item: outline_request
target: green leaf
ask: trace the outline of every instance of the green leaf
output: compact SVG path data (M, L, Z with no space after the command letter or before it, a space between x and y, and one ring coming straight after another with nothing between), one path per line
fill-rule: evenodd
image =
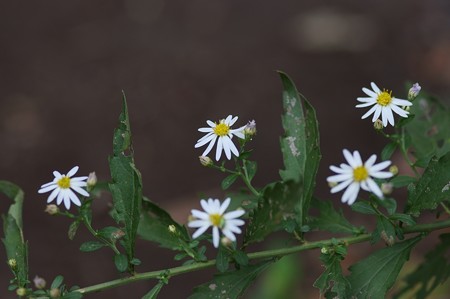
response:
M213 280L194 289L194 293L188 299L206 299L210 298L219 299L235 299L240 297L251 283L256 279L259 274L271 265L274 261L270 260L268 261L264 261L255 265L250 265L246 267L242 267L238 270L234 270L221 273L215 275Z
M226 251L226 249L221 246L220 247L217 253L216 260L216 267L219 272L225 272L227 269L228 271L229 263L229 256Z
M397 142L390 142L384 147L381 153L381 160L383 161L388 160L390 159L392 155L395 151L398 145Z
M245 166L247 173L247 174L249 181L252 181L256 173L257 169L257 163L254 161L245 160Z
M416 223L416 222L411 215L399 213L396 213L391 215L388 217L392 220L400 221L408 225L415 225Z
M162 288L165 284L163 281L159 281L149 292L142 297L142 299L156 299L158 295Z
M383 239L387 245L392 246L395 242L396 230L392 223L387 219L386 218L381 216L377 216L377 225L375 230L372 234L372 243L376 243L377 242L381 239Z
M357 201L351 205L351 209L356 212L358 212L364 214L374 215L378 213L376 211L368 202L364 201Z
M72 292L68 293L62 296L61 299L81 299L83 296L84 295L79 292Z
M225 190L229 188L236 180L239 176L238 174L231 174L224 179L221 184L222 189Z
M390 247L387 247L377 251L358 263L350 267L351 274L348 278L351 286L351 291L352 295L359 299L381 299L386 298L386 293L393 285L403 265L409 258L410 252L414 245L420 241L422 237L416 237L396 244Z
M396 176L389 182L392 183L395 188L398 188L406 186L412 183L416 183L417 179L415 177L403 176Z
M106 240L114 242L118 240L116 239L119 239L123 233L122 230L116 227L110 226L100 229L97 233L98 235L99 236Z
M28 280L28 259L27 244L24 239L23 235L22 214L22 210L24 198L24 192L15 184L5 181L0 181L0 192L5 194L8 197L14 202L10 205L7 216L3 215L3 227L4 237L2 240L5 247L7 259L14 259L16 263L16 269L15 271L17 280L16 284L20 287L26 287Z
M360 232L360 230L351 224L344 216L341 209L338 211L335 210L331 201L322 201L317 199L312 201L312 206L319 210L319 217L313 218L308 224L315 229L317 229L337 233L346 233L351 234Z
M410 113L415 114L415 118L404 127L410 140L410 144L415 148L413 152L417 159L422 162L420 164L426 166L428 161L434 156L441 157L450 151L450 109L446 107L436 99L428 96L421 92L421 97L415 100L413 105L411 106Z
M406 276L405 280L407 285L405 286L396 294L394 298L428 298L435 288L444 283L450 276L450 257L448 257L448 253L450 250L450 233L439 235L441 243L425 255L425 259L423 263L418 266L413 272ZM406 292L407 297L403 296Z
M263 197L259 203L257 208L250 213L249 222L244 238L244 244L247 245L251 243L261 241L268 235L273 232L283 228L283 222L287 219L294 218L294 209L299 207L295 204L299 197L299 188L297 183L291 181L286 183L280 182L270 184L264 188Z
M59 275L55 277L51 285L50 289L59 288L63 282L64 281L64 277L61 275Z
M292 181L298 185L298 197L295 206L295 216L299 227L303 226L308 213L308 211L315 185L315 180L321 156L319 144L319 137L318 124L315 111L309 102L303 96L299 94L293 82L286 74L279 72L283 87L283 100L284 114L282 117L282 122L284 130L284 135L281 139L281 147L285 169L280 171L281 178L285 182Z
M95 251L105 246L106 245L102 243L97 241L90 241L83 243L80 247L80 251L86 252L90 252Z
M133 150L131 144L131 132L125 95L123 95L123 110L119 118L119 124L114 133L113 144L113 154L109 159L109 163L112 181L109 185L113 199L114 207L117 219L124 227L125 235L123 239L123 243L128 259L132 260L134 256L135 241L140 218L142 199L142 183L141 174L134 165Z
M427 209L434 210L440 202L450 199L450 189L448 185L450 182L450 152L440 158L436 157L432 158L428 166L420 179L415 186L411 185L409 189L407 209L407 213L417 215L423 210Z
M68 238L71 240L73 240L79 227L80 223L80 221L78 220L76 220L70 224L68 231Z
M248 257L243 251L239 250L235 250L232 255L233 258L236 262L238 264L241 266L247 266L249 261Z
M322 253L320 258L324 265L325 266L325 270L314 283L313 286L320 289L321 294L325 295L326 298L348 298L348 292L350 288L350 284L347 279L343 275L341 265L341 260L344 258L340 255L335 253Z
M140 223L138 229L138 233L141 238L150 241L158 243L162 247L174 250L180 250L180 244L179 239L189 240L190 238L184 226L182 226L173 220L167 212L154 203L147 199L145 199L143 205L143 210ZM176 233L169 232L169 226L172 225L176 228Z
M123 272L127 270L128 266L128 259L126 255L122 254L116 254L114 257L114 262L116 267L119 272Z

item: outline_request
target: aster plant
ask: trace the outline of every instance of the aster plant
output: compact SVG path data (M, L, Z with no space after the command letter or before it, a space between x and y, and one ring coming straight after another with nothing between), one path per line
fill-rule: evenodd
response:
M160 200L150 200L143 194L142 177L134 160L129 116L125 96L118 126L114 131L112 152L108 159L111 178L102 181L92 172L87 176L74 177L79 169L77 165L64 174L54 170L52 181L36 187L35 200L41 200L47 214L69 218L68 239L83 252L109 250L118 275L117 279L87 286L68 286L61 274L48 281L28 268L28 245L22 219L24 193L16 184L0 180L0 191L11 199L10 208L3 218L5 261L11 272L9 291L21 298L98 298L91 294L143 280L153 280L154 284L142 298L165 298L164 292L172 277L214 267L218 273L211 280L194 288L189 298L240 298L251 284L261 275L271 283L260 283L254 299L270 293L273 298L298 298L303 296L297 286L300 279L298 259L305 250L319 250L323 272L314 282L319 298L426 298L450 276L449 267L450 233L441 233L438 241L427 238L430 232L450 228L450 110L435 98L427 95L418 83L405 90L405 99L394 97L391 91L381 89L373 82L370 89L362 88L367 97L357 97L357 108L370 108L361 118L372 116L373 132L387 138L386 146L379 152L364 152L357 149L344 149L327 157L332 163L326 180L316 180L321 158L318 122L315 109L297 90L293 82L286 74L279 72L282 85L282 125L284 132L279 141L284 164L276 181L256 186L257 162L252 159L252 140L256 138L257 120L243 120L227 113L206 121L208 126L197 129L204 135L199 138L192 131L192 144L199 152L200 167L207 171L219 171L223 176L221 185L224 200L205 196L190 211L186 211L186 221L179 223L165 210L159 206ZM137 237L169 250L178 265L158 270L141 262L135 251ZM106 227L95 227L91 203L106 192L112 197L110 215L114 224ZM427 242L430 248L419 265L409 267L411 272L399 278L399 274L417 244ZM354 244L364 242L378 245L357 260L349 257L348 249ZM90 240L80 243L76 233L81 225L92 235ZM319 199L317 189L329 188L327 199ZM352 214L363 214L365 222L350 221ZM340 263L352 264L346 272ZM273 243L273 236L283 241ZM53 165L56 169L68 165ZM275 280L278 287L272 288Z

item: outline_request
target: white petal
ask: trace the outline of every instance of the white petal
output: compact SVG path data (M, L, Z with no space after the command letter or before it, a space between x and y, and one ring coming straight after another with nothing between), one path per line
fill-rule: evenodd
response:
M367 88L363 87L362 90L365 94L371 97L377 98L376 97L378 96L377 93L376 93L373 91Z
M407 100L395 98L392 98L392 103L398 106L411 106L413 103Z
M212 207L207 201L202 199L200 202L201 205L203 209L206 213L211 214L213 213L212 208ZM207 200L209 201L211 199Z
M358 96L357 101L364 103L376 104L376 100L372 97L359 97ZM376 94L374 94L375 96L376 98Z
M79 168L80 167L76 166L72 168L67 174L68 177L72 177L77 172Z
M207 229L211 224L210 225L209 221L203 220L193 220L188 223L188 227L195 228L202 227L206 226Z
M41 185L40 189L41 187L41 189L51 185L54 184L56 184L57 178L56 181L54 181Z
M231 211L227 213L223 216L226 220L229 220L237 218L245 214L245 210L234 210L236 211Z
M327 182L339 183L340 182L345 181L352 178L353 176L353 174L351 173L343 173L345 174L340 174L327 177Z
M204 145L216 137L216 136L218 136L213 133L208 133L208 134L204 136L198 140L194 147L196 148L200 147Z
M229 197L227 198L226 198L222 204L219 209L219 214L222 215L223 215L226 210L228 207L231 201L231 198Z
M77 182L85 180L89 177L87 176L84 176L80 177L75 177L70 179L71 182Z
M358 167L363 165L361 157L359 152L355 150L353 153L353 157L355 162L357 166Z
M81 203L79 199L75 194L75 193L70 190L69 190L68 194L70 198L71 202L78 206L81 206Z
M204 128L199 128L198 131L204 133L211 133L213 132L213 128L209 127L202 127Z
M213 229L213 244L215 248L218 248L219 244L220 234L219 236L219 231L218 227L214 226Z
M390 107L394 112L402 117L408 117L409 112L406 111L397 106L392 104L391 106L390 104Z
M229 239L233 242L236 241L236 238L234 234L228 229L222 229L222 233Z
M89 193L85 190L77 186L71 186L71 190L72 189L78 193L86 197L89 197Z
M228 147L235 156L237 157L239 156L239 152L235 145L234 144L231 140L232 139L228 139L227 141L228 145Z
M216 161L219 161L220 158L222 153L223 146L222 139L224 138L218 138L216 150L216 157L215 155Z
M373 180L369 178L366 181L370 189L374 194L380 198L383 198L383 195L381 190L378 186Z
M211 150L214 145L217 138L217 137L215 134L214 137L210 142L208 146L202 154L202 156L207 156L208 154Z
M234 125L238 119L238 116L235 116L235 117L231 119L232 120L228 123L228 127L229 125L230 127Z
M334 187L329 191L332 193L336 193L344 189L353 182L353 178L349 179L341 183Z
M374 104L373 102L369 102L367 103L359 104L354 107L358 108L362 108L374 105Z
M49 203L53 201L56 197L59 194L60 190L58 187L57 189L53 190L47 200L47 203Z
M68 189L64 190L64 204L67 210L69 210L71 205L71 201L69 195L69 191L71 190L66 190Z
M336 173L342 174L343 173L347 173L347 171L338 167L334 166L335 165L331 165L330 164L329 169L335 172Z
M388 105L385 110L386 110L386 115L390 124L393 126L394 126L394 119L392 111L390 107Z
M58 188L58 185L56 184L52 184L54 185L50 185L46 187L42 188L38 190L38 193L45 193L55 189L56 188Z
M375 105L361 117L361 119L365 119L366 118L370 115L375 112L378 106L379 105Z
M369 169L369 174L371 174L381 170L385 168L391 164L391 161L387 160L374 165Z
M223 149L228 160L232 159L231 158L230 142L232 146L233 144L231 140L228 136L219 137L219 139L223 139L222 140Z
M343 152L343 154L347 162L352 168L355 168L359 165L356 165L356 164L351 153L346 149L344 149Z
M387 115L386 116L386 111L385 107L382 107L381 111L382 119L383 126L386 127L388 122Z
M83 181L77 181L73 182L72 178L70 182L71 187L75 186L78 187L83 187L87 186L87 182Z
M225 124L229 126L231 126L230 122L232 121L232 115L228 115L224 121Z
M370 156L368 160L364 163L364 165L366 169L370 169L376 160L377 156L374 154Z
M59 178L58 179L62 177L61 173L60 173L57 171L53 171L53 176L54 174L55 178Z
M63 190L59 189L60 191L57 196L57 205L60 205L63 199L64 195L64 194Z
M238 219L227 219L226 222L226 227L236 227L237 231L235 232L239 231L240 234L240 228L239 230L238 226L241 226L245 224L244 220Z
M377 105L376 104L376 108L374 114L372 118L372 122L375 122L380 116L382 110L381 106Z
M194 217L204 220L209 220L209 214L206 213L195 209L193 209L192 211L191 209L191 213Z
M204 233L209 227L210 226L203 226L201 227L200 227L196 230L192 236L193 239L194 237L194 239L198 237Z
M344 193L342 197L342 201L343 203L348 202L349 205L351 205L356 199L359 192L360 187L359 183L355 182L351 183Z
M378 171L380 172L371 173L370 176L376 178L383 179L390 178L394 175L390 172L384 172Z
M215 123L210 120L208 120L206 121L208 125L212 128L216 127L216 123Z
M371 82L371 86L374 92L378 94L377 95L382 91L378 88L378 86L373 82Z

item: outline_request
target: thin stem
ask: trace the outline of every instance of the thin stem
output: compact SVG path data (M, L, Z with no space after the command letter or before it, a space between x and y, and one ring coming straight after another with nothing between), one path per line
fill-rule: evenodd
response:
M161 275L165 275L169 278L174 276L207 268L214 266L216 262L215 260L210 260L205 262L165 269L137 274L129 277L114 280L76 290L73 292L79 292L83 294L95 292L116 287L137 281L152 279L159 279ZM282 248L250 253L248 255L249 259L278 258L287 255L296 253L307 250L316 249L335 244L336 241L348 245L370 241L373 235L369 234L361 234L363 235L356 236L323 240L312 242L288 248ZM450 219L445 220L432 223L409 226L402 228L403 233L407 234L425 232L429 232L450 227Z
M89 222L83 217L83 222L87 228L91 233L91 234L103 243L109 247L113 250L116 255L120 254L120 252L115 245L115 244L104 238L99 235L97 231L93 229Z

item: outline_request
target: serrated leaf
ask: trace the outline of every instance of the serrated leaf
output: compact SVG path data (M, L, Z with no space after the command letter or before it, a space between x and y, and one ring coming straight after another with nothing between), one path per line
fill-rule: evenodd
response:
M263 197L259 203L257 208L250 213L249 222L244 238L244 244L248 245L248 244L261 241L268 235L273 232L283 228L283 222L286 219L295 217L294 211L297 206L296 203L300 195L299 196L300 189L297 183L291 181L286 183L282 182L273 183L264 188Z
M284 182L291 181L298 185L298 197L295 207L295 217L299 227L303 226L307 215L315 184L315 180L321 156L319 144L319 137L318 124L315 111L311 105L297 90L293 82L286 74L279 72L283 87L283 103L284 113L282 117L282 122L284 130L284 135L281 139L281 146L285 170L280 170L281 177Z
M140 172L136 168L134 163L133 152L131 145L131 135L126 98L123 94L123 110L119 118L119 124L114 133L113 144L113 156L110 156L109 163L112 181L109 185L113 199L117 219L124 227L125 235L123 239L123 245L127 254L128 260L132 260L134 256L135 241L140 217L142 200L142 181Z
M90 241L83 243L80 247L80 251L86 252L90 252L95 251L105 246L106 245L102 243L97 241Z
M325 295L326 298L348 298L348 292L350 288L350 284L347 279L343 275L341 265L340 263L343 258L340 254L321 254L320 258L323 263L325 267L325 270L314 283L313 286L320 289L321 294Z
M160 280L149 292L142 297L142 299L156 299L163 286L166 284Z
M390 180L390 184L391 182L395 188L398 188L406 186L412 183L414 183L418 180L414 177L406 176L397 176Z
M24 192L15 184L5 181L0 181L0 192L3 193L13 201L9 208L7 216L3 215L3 229L4 237L2 240L5 247L7 259L13 259L16 261L17 285L20 287L25 287L28 282L28 261L27 244L24 239L23 235L22 216L22 210L24 198Z
M169 213L154 203L147 199L145 199L143 205L143 210L141 216L141 220L138 229L138 234L142 239L158 243L162 247L174 250L180 250L179 245L179 237L188 240L190 238L184 226L182 226L173 220ZM169 225L173 225L179 235L173 233L169 231Z
M313 200L311 205L319 210L319 217L315 217L308 223L313 229L317 229L337 233L347 233L351 234L359 232L360 230L352 225L344 216L340 208L338 212L333 208L333 204L329 201Z
M439 235L440 241L442 242L426 254L424 262L417 267L414 271L406 276L405 281L407 285L402 288L393 298L406 298L401 295L407 294L407 298L411 298L423 299L428 298L435 288L444 283L450 276L450 259L447 254L450 250L450 233Z
M390 142L384 147L381 153L381 159L382 161L389 160L396 149L398 145L397 142Z
M384 248L375 252L363 260L350 267L351 274L348 278L351 286L351 295L352 295L359 299L382 299L386 298L386 293L393 285L404 263L409 259L410 251L421 239L421 237L416 237L396 244L390 247Z
M450 199L450 188L446 187L450 182L450 152L438 159L437 157L432 158L428 166L420 179L415 186L411 186L409 189L407 209L407 213L418 215L423 210L427 209L434 210L440 202Z
M127 270L128 266L128 259L126 255L122 254L116 254L114 257L114 262L116 267L119 272L123 272Z
M223 180L221 184L222 189L225 190L229 188L236 180L239 176L238 174L232 174L223 179Z
M256 279L259 274L271 265L274 261L270 260L261 262L255 265L250 265L246 267L242 267L238 270L227 271L227 272L216 274L213 280L209 282L199 286L194 289L194 293L188 299L206 299L210 298L219 299L235 299L240 297L252 282Z

